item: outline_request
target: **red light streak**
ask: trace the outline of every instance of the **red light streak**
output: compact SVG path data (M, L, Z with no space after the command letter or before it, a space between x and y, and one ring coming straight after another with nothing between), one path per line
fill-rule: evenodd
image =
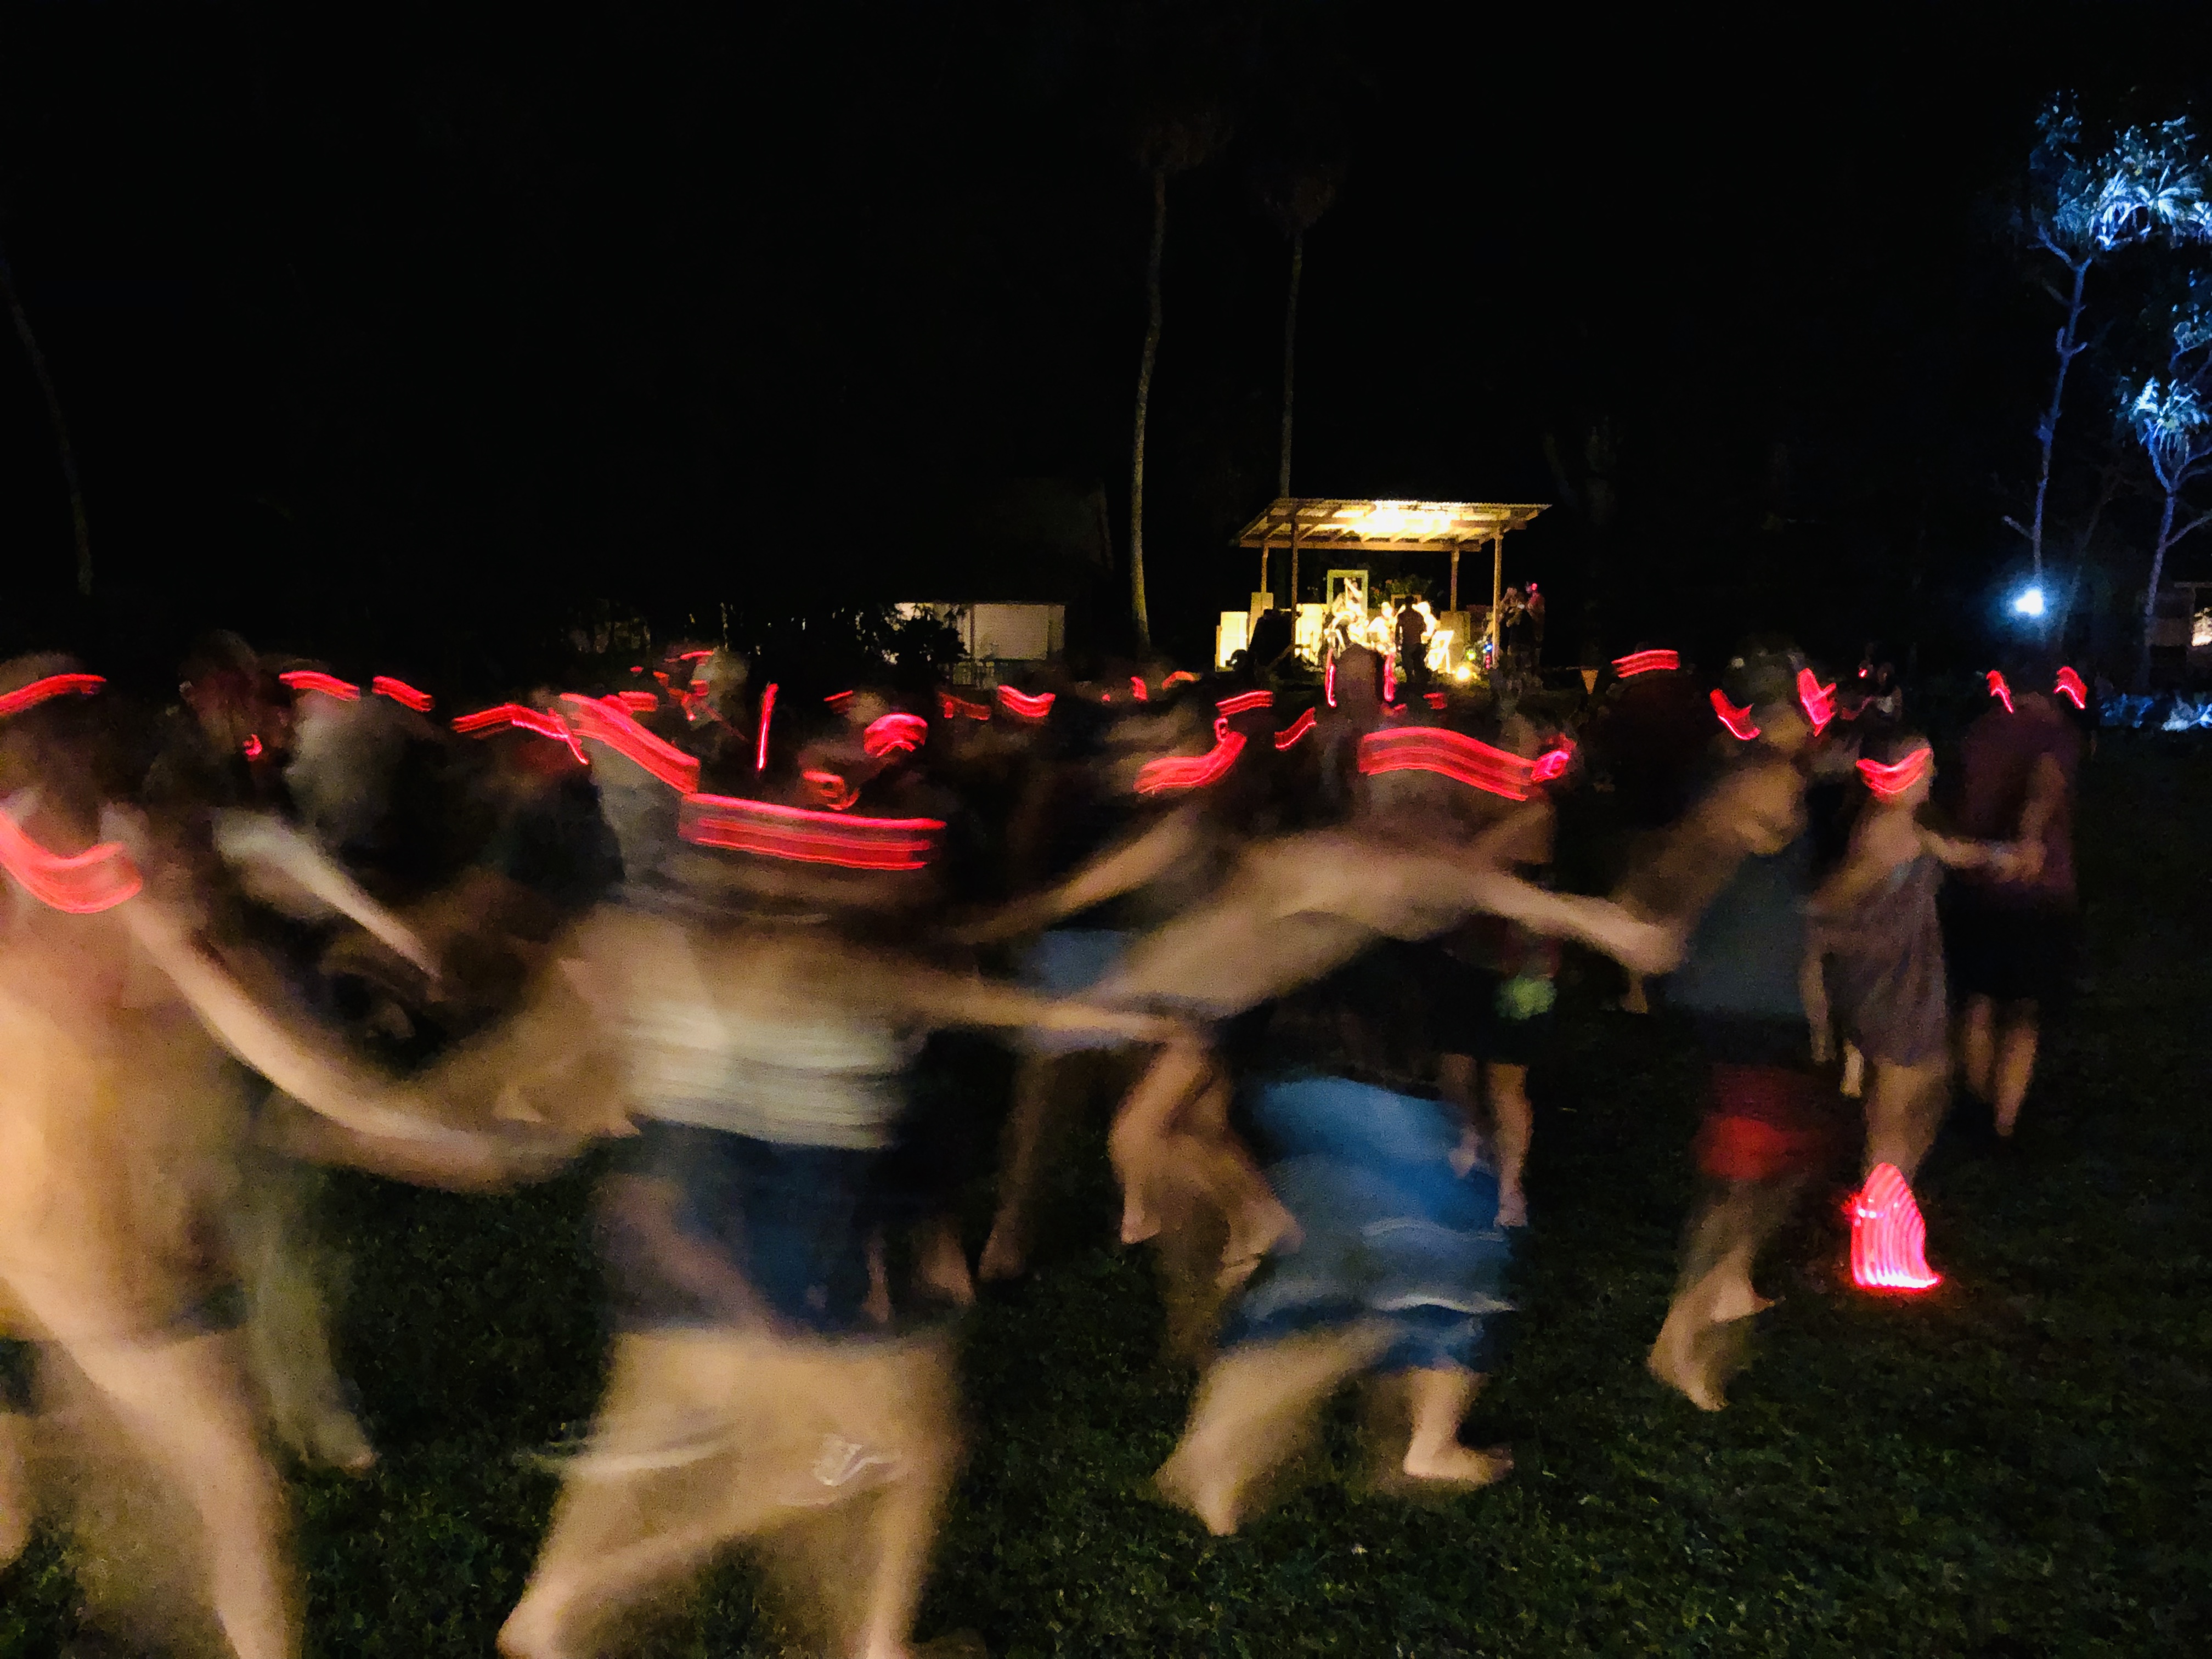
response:
M1011 686L1001 685L995 690L999 702L1016 715L1026 719L1042 719L1048 716L1057 696L1053 693L1025 694Z
M1217 702L1217 711L1222 716L1231 716L1254 709L1272 708L1274 701L1273 692L1261 689L1238 694Z
M580 694L566 693L560 699L573 708L576 733L615 750L670 787L686 792L696 788L700 762L647 732L615 698L593 699Z
M1920 782L1932 763L1932 752L1925 747L1917 749L1900 761L1888 766L1863 757L1856 762L1856 769L1869 790L1881 800L1895 799Z
M1164 678L1163 690L1182 684L1198 684L1200 676L1190 671L1174 671Z
M757 746L756 770L764 772L768 753L773 711L778 689L777 683L770 683L765 687L761 699ZM696 769L694 765L692 787L696 787Z
M1834 684L1822 686L1808 667L1799 671L1796 677L1796 684L1800 701L1817 736L1833 720L1835 713Z
M1435 691L1425 693L1424 700L1431 709L1440 711L1447 708L1448 698L1444 693Z
M633 713L645 713L655 711L659 707L659 699L655 694L641 690L619 692L614 695L624 708Z
M372 679L372 691L398 702L417 713L427 713L434 707L434 700L430 695L392 677L379 675Z
M143 877L120 842L105 842L69 858L56 854L31 837L7 814L0 812L0 866L33 897L51 908L74 915L95 914L118 906L142 890Z
M242 753L249 761L259 759L264 751L264 746L257 734L249 734L244 740L241 745Z
M859 799L859 790L840 775L834 772L808 769L802 771L802 781L810 792L826 806L834 811L842 812L852 806Z
M988 705L968 702L948 691L939 691L942 718L949 720L958 715L978 720L988 720L992 712Z
M1942 1282L1924 1261L1925 1223L1908 1184L1894 1164L1877 1164L1861 1189L1845 1206L1851 1224L1850 1268L1855 1283L1864 1289L1913 1291L1928 1290Z
M1365 776L1401 770L1425 770L1513 800L1527 800L1534 768L1530 761L1443 728L1422 726L1370 733L1360 740L1357 769Z
M1613 660L1612 665L1618 678L1626 678L1656 672L1674 672L1680 669L1680 656L1674 650L1651 649L1636 653Z
M55 696L69 694L92 695L105 684L103 677L88 673L66 673L45 677L0 698L0 718L11 717Z
M1147 702L1150 698L1146 681L1140 677L1133 675L1129 678L1133 700L1141 702Z
M2071 701L2077 709L2085 709L2087 688L2078 674L2069 665L2063 665L2058 669L2054 691Z
M713 655L712 648L690 651L680 653L675 659L684 662L695 662L707 659Z
M1532 764L1532 779L1540 782L1553 781L1564 775L1571 766L1575 746L1569 739L1540 755Z
M1308 708L1291 725L1274 735L1273 744L1278 750L1286 750L1317 727L1317 717L1315 709Z
M1326 661L1324 678L1325 699L1328 706L1333 708L1337 706L1335 686L1335 658L1332 656Z
M580 765L589 763L571 727L556 713L536 709L510 702L453 720L451 728L461 735L479 735L503 726L511 726L565 744Z
M692 843L791 860L860 870L901 871L923 869L935 852L945 824L935 819L883 819L850 817L737 798L686 793L679 809L678 834Z
M928 729L927 721L919 716L905 713L893 713L878 717L865 729L862 739L863 750L872 758L883 759L894 753L918 751L926 739Z
M1382 659L1383 675L1382 697L1385 704L1393 702L1396 696L1396 679L1394 657L1385 654Z
M314 671L293 671L278 675L280 682L295 691L315 691L348 702L358 701L361 693L357 686L325 673Z
M1716 687L1711 694L1711 701L1717 716L1731 735L1739 739L1747 741L1757 738L1760 735L1759 729L1751 722L1752 709L1747 707L1739 708L1731 703L1721 689Z
M2003 676L1999 671L1992 670L1987 672L1985 679L1990 695L2001 701L2008 714L2015 713L2012 695Z
M823 700L828 706L842 710L844 704L855 696L854 690L848 690L826 696Z
M1226 775L1246 744L1245 737L1231 730L1224 716L1215 720L1215 744L1206 755L1195 757L1172 757L1152 761L1140 769L1135 785L1137 793L1147 795L1209 786Z

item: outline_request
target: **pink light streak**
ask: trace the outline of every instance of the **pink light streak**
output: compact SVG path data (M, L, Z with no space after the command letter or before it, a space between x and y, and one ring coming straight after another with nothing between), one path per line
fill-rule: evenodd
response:
M593 699L582 694L565 693L560 700L571 708L577 735L602 744L625 757L670 787L687 792L696 788L700 762L647 732L615 698Z
M1739 708L1732 704L1720 688L1715 688L1711 694L1711 702L1718 718L1733 737L1744 741L1755 740L1760 734L1759 728L1751 721L1752 709L1748 707Z
M2008 714L2015 712L2013 698L2004 677L2000 671L1992 670L1987 672L1985 679L1990 696L2000 700Z
M372 679L372 691L398 702L417 713L428 713L435 704L432 696L392 677L380 675Z
M1056 694L1049 692L1026 694L1011 686L1000 685L995 690L998 701L1012 714L1023 719L1041 720L1048 716L1056 700Z
M778 688L777 683L769 683L764 689L761 700L757 744L756 773L764 772L769 749L772 716ZM696 770L695 763L691 787L696 787Z
M1652 649L1636 653L1613 660L1612 665L1618 678L1627 678L1650 672L1679 671L1680 665L1679 654L1673 650Z
M510 726L565 744L580 764L589 763L573 729L556 713L535 709L518 703L508 702L454 719L450 724L453 730L462 735L481 735L502 727Z
M738 798L686 793L679 808L678 834L691 843L789 860L859 870L908 871L923 869L935 854L945 824L935 819L881 819L846 816Z
M290 671L278 676L279 682L295 691L313 691L348 702L358 701L360 696L358 686L319 671Z
M916 751L922 746L928 731L927 722L919 716L905 713L890 713L878 718L863 731L862 749L870 757L881 760L895 753Z
M1273 708L1275 695L1269 690L1258 689L1234 695L1217 702L1217 712L1223 716L1231 716L1255 709Z
M1376 775L1400 770L1425 770L1513 800L1527 800L1534 768L1529 760L1437 726L1418 726L1370 733L1360 740L1357 764L1362 775Z
M1230 729L1225 715L1215 720L1215 744L1206 755L1195 757L1170 757L1149 762L1139 770L1135 785L1137 793L1146 795L1207 787L1226 775L1245 745L1245 737Z
M98 914L124 902L143 890L143 878L121 842L102 842L77 855L65 857L52 853L24 831L10 816L0 811L0 866L37 901L58 911L76 915Z
M1317 723L1316 711L1309 707L1291 725L1274 735L1273 744L1277 750L1287 750L1316 728Z
M1815 735L1819 735L1835 717L1834 684L1822 686L1808 667L1797 672L1796 684L1800 702L1813 726Z
M1886 765L1864 757L1856 762L1856 769L1869 791L1883 801L1896 799L1921 781L1932 764L1932 752L1925 747L1917 749L1899 762Z
M53 697L69 694L92 695L105 684L103 677L88 673L66 673L45 677L0 698L0 718L7 718L23 712Z
M1845 1207L1851 1222L1850 1268L1855 1283L1863 1289L1912 1292L1929 1290L1942 1281L1925 1262L1925 1223L1908 1184L1894 1164L1879 1164Z
M2078 673L2069 665L2062 665L2057 672L2054 691L2071 701L2077 710L2086 709L2087 688Z

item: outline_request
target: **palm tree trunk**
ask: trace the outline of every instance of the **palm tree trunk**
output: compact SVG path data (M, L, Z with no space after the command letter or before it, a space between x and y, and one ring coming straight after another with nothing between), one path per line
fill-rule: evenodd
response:
M1291 239L1291 260L1285 328L1281 432L1278 497L1286 497L1290 495L1293 424L1295 347L1303 266L1304 228L1294 229ZM1294 607L1297 598L1293 592L1291 601Z
M1148 319L1138 380L1135 404L1131 496L1131 541L1130 569L1133 614L1139 653L1149 653L1151 645L1143 550L1143 514L1146 419L1150 389L1162 326L1162 263L1167 208L1167 173L1164 168L1153 169L1153 223L1147 270Z
M92 588L93 570L85 504L74 451L58 397L45 358L20 297L4 249L0 249L0 299L4 299L38 382L44 395L70 502L75 538L76 586L81 596L89 598Z
M2139 695L2148 692L2153 633L2155 624L2156 609L2165 558L2172 541L2172 527L2176 511L2177 490L2168 488L2165 496L2142 613L2142 630L2135 678L2135 690Z
M2060 417L2063 389L2072 360L2082 348L2077 342L2078 326L2083 307L2083 292L2090 261L2085 258L2073 263L2073 283L2066 319L2056 341L2058 361L2051 404L2039 424L2038 433L2041 449L2039 476L2030 528L2033 578L2039 583L2042 574L2042 542L2046 497L2051 471L2056 429Z

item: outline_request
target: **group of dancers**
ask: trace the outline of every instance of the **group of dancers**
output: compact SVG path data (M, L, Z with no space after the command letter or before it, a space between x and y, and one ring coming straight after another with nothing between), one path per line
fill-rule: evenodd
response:
M376 1459L333 1356L313 1194L325 1166L477 1192L543 1178L611 1141L597 1206L613 1349L592 1431L559 1457L562 1486L534 1574L498 1638L513 1659L602 1653L630 1610L741 1541L823 1652L904 1655L962 1441L954 1333L975 1284L1027 1272L1046 1192L1088 1101L1103 1105L1124 1242L1157 1250L1176 1344L1203 1367L1187 1425L1157 1485L1214 1534L1236 1533L1343 1384L1365 1377L1378 1405L1376 1478L1394 1490L1463 1491L1505 1476L1510 1454L1463 1443L1462 1420L1504 1350L1533 1130L1527 1075L1543 1051L1564 946L1607 956L1694 1020L1710 1082L1693 1155L1705 1182L1650 1369L1698 1407L1717 1411L1760 1299L1753 1267L1864 1103L1850 1265L1859 1285L1905 1293L1935 1285L1911 1184L1951 1097L1952 1064L2009 1135L2033 1073L2038 1018L2071 975L2070 795L2081 746L2059 706L2068 670L2023 659L1965 740L1957 811L1936 828L1932 749L1885 697L1825 684L1785 641L1748 644L1708 692L1671 651L1634 653L1575 716L1398 683L1385 658L1347 644L1318 686L1150 672L984 690L777 683L726 647L682 643L598 686L455 712L405 680L263 656L227 635L194 649L170 708L142 705L58 657L0 666L0 1553L20 1553L36 1515L82 1536L158 1516L161 1585L91 1574L96 1615L157 1633L194 1617L238 1659L295 1654L300 1600L270 1442L355 1471ZM998 1030L1018 1056L1002 1137L917 1087L937 1032ZM1565 798L1613 799L1609 896L1560 891L1550 878ZM955 1216L995 1142L996 1213L973 1270ZM96 1468L139 1483L131 1504L88 1498Z

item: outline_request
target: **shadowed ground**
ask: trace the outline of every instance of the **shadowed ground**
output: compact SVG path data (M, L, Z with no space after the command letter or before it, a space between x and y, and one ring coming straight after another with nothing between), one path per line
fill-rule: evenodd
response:
M1143 1258L1105 1245L1113 1215L1096 1147L1066 1192L1037 1279L990 1298L967 1334L966 1375L976 1444L945 1537L921 1632L973 1628L994 1654L1346 1654L2182 1655L2212 1648L2212 1304L2204 1297L2212 1224L2202 1184L2212 1131L2203 1100L2212 1073L2212 754L2146 738L2108 745L2088 773L2082 856L2095 986L2053 1037L2015 1152L1993 1158L1947 1136L1921 1185L1942 1289L1903 1303L1838 1290L1842 1232L1826 1207L1795 1229L1765 1279L1782 1297L1727 1413L1706 1418L1650 1382L1640 1364L1670 1286L1674 1234L1686 1206L1694 1073L1672 1032L1568 1001L1559 1059L1540 1079L1532 1242L1517 1352L1469 1425L1471 1442L1511 1441L1519 1462L1505 1485L1437 1509L1359 1498L1341 1482L1314 1483L1237 1538L1217 1543L1146 1495L1179 1425L1191 1376L1158 1357L1160 1308ZM311 1576L310 1652L325 1656L484 1655L528 1568L554 1486L521 1456L581 1427L596 1394L601 1352L580 1173L509 1200L461 1200L346 1177L333 1199L355 1252L343 1339L386 1459L370 1479L301 1478L293 1486ZM640 1650L685 1656L777 1653L775 1628L732 1567ZM0 1656L52 1655L72 1629L73 1592L58 1551L44 1539L0 1585ZM1333 1421L1329 1455L1346 1472L1358 1462L1349 1405ZM998 1067L975 1066L976 1089L1000 1087Z

